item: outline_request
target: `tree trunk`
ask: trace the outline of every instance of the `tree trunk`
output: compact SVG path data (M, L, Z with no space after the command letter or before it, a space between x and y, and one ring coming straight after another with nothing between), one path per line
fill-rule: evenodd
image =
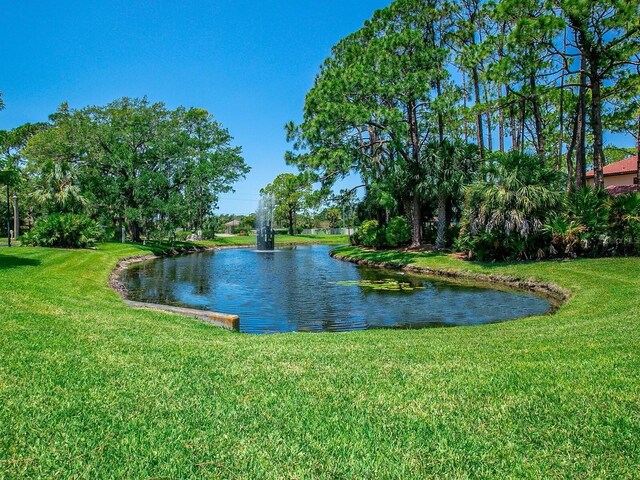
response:
M9 185L7 185L6 188L6 208L7 220L6 224L7 228L7 241L8 247L11 247L11 241L12 237L11 230L11 215L10 210L11 212L10 199L10 192Z
M576 145L578 134L578 119L580 112L577 107L574 118L573 125L573 130L570 143L567 152L566 156L567 176L567 192L569 193L574 190L574 174L573 155Z
M114 220L114 225L117 229L115 233L114 234L113 240L117 242L122 242L123 244L126 240L124 235L123 235L125 231L125 219L121 217L117 220L118 221Z
M518 143L518 147L520 151L524 151L525 139L525 132L526 110L526 104L524 100L525 99L521 99L519 103L520 105L519 120Z
M467 85L465 72L463 69L462 74L463 97L463 106L465 113L467 109L467 102L466 83ZM468 123L466 115L463 120L464 126L464 135L465 143L469 143L469 134Z
M289 235L295 235L294 228L295 227L294 222L294 213L293 209L289 209L288 213L289 227Z
M443 116L441 111L439 110L437 115L438 127L438 136L440 144L442 144L444 140L444 121ZM441 95L441 83L439 79L436 80L436 85L438 99Z
M414 194L411 201L409 212L411 231L411 243L410 247L415 248L419 247L423 244L422 223L422 213L420 200L418 195Z
M504 138L505 133L504 124L504 109L503 100L502 85L498 83L497 88L497 94L499 105L498 127L499 133L499 151L504 153L505 149ZM503 43L502 43L498 49L498 57L501 61L504 57ZM504 41L506 29L506 23L502 22L501 26L500 31L503 41ZM508 88L505 92L505 94L508 94Z
M493 129L492 124L492 113L491 109L487 109L486 113L487 135L487 147L489 152L493 152L493 138L492 133ZM483 84L483 89L484 101L487 106L489 104L489 100L487 84Z
M504 127L504 111L502 101L502 85L498 85L497 90L499 106L498 120L499 140L499 152L505 152L504 136L505 132Z
M542 121L541 117L539 100L536 91L537 88L535 76L531 75L529 80L531 91L531 100L533 112L536 139L535 140L535 146L536 152L540 157L544 158L545 151L544 148L544 142L542 128Z
M438 198L438 233L436 243L436 248L444 248L445 244L445 232L447 224L446 197L441 193ZM440 146L444 141L444 122L441 113L438 113L438 130ZM438 79L437 88L438 95L440 95L440 83Z
M558 155L556 165L556 169L560 171L561 167L562 159L563 155L564 135L564 72L563 77L561 82L563 86L562 85L560 93L559 110L559 124L558 147Z
M586 185L586 99L586 59L582 55L581 62L581 71L579 79L580 85L578 93L578 100L576 122L576 141L575 184L575 189L578 190L582 188Z
M512 146L511 149L516 151L519 150L519 140L517 127L516 120L516 113L515 109L514 102L510 100L509 103L509 109L510 125ZM507 98L509 96L510 88L507 84L506 89Z
M446 246L446 229L448 225L447 205L446 196L441 193L438 197L438 227L436 243L436 248L441 249Z
M586 75L590 79L591 101L590 122L593 138L593 154L594 188L604 188L604 180L603 171L604 161L602 116L602 77L600 72L601 48L595 48L593 35L584 18L575 16L568 16L569 22L576 33L576 42L581 53L580 76L580 91L584 90L586 86ZM581 172L577 172L577 177Z
M410 160L412 164L411 167L416 169L416 172L419 172L421 167L420 148L420 139L418 129L418 124L416 108L416 102L412 100L408 102L407 107L409 131L410 151L407 160ZM412 238L411 243L411 247L417 247L421 246L423 242L422 227L422 215L420 198L416 189L417 185L411 185L411 208L410 213Z
M141 231L139 223L137 220L130 220L129 223L129 231L131 238L132 242L140 242L141 240Z
M493 145L492 128L493 130L492 121L492 116L490 111L486 111L487 131L487 147L490 153L491 152L493 151Z
M595 188L604 188L604 180L603 171L604 163L603 140L603 131L601 113L602 115L602 100L600 79L597 75L597 65L593 65L594 62L592 58L591 67L591 91L592 95L591 102L591 126L593 137L594 182Z
M482 112L479 110L476 116L476 135L479 151L479 156L482 161L484 154L484 146L483 123ZM478 69L475 65L472 70L472 76L474 89L475 103L475 108L480 109L481 99L479 79Z
M563 56L563 67L561 77L560 91L559 108L559 126L558 149L558 154L556 166L557 170L560 171L562 162L564 139L564 94L565 78L567 67L566 59ZM567 30L565 27L563 37L563 52L566 53L567 37ZM568 182L568 191L570 191L571 179L571 172L568 168L569 177Z

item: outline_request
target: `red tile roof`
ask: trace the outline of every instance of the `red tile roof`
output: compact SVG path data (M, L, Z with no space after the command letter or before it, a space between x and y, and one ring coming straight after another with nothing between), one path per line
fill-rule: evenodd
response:
M603 170L604 176L617 175L630 174L636 172L638 167L637 162L637 156L632 156L622 160L605 166ZM594 172L595 171L591 170L586 173L586 178L594 178Z
M608 194L612 196L616 196L630 193L635 192L640 192L639 185L623 185L621 186L610 186L605 189Z

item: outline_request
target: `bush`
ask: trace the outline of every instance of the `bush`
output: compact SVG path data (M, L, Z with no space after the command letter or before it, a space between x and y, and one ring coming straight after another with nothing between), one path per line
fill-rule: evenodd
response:
M33 230L24 237L23 243L29 245L38 246L68 248L86 248L94 246L96 242L101 239L103 232L99 225L93 220L86 216L75 214L52 214L36 222Z
M359 229L355 230L349 237L349 241L351 245L356 246L362 245L360 233Z
M175 234L175 240L183 242L186 241L189 236L193 234L189 231L183 231L185 230L181 231L176 231Z
M611 197L602 190L595 190L588 187L566 196L557 210L547 214L542 229L536 229L525 236L518 232L491 229L473 230L468 222L455 245L458 249L479 260L499 259L504 260L541 258L546 257L572 258L581 257L597 257L636 254L640 252L640 194L636 193Z
M581 236L587 231L586 227L573 220L570 220L565 214L554 214L549 220L544 228L546 233L550 236L549 254L552 256L568 257L575 258L580 250L581 246Z
M384 227L380 227L376 220L368 220L363 222L358 231L357 238L358 243L367 247L380 248L386 245L385 231Z
M205 240L212 240L216 238L216 231L213 229L206 229L206 228L202 230L202 238ZM223 232L220 233L224 233L224 230Z
M590 187L585 187L567 196L566 201L566 213L569 220L583 226L585 230L589 235L594 237L605 233L608 227L609 215L609 202L611 198L604 190L597 190Z
M614 241L612 247L616 253L623 254L634 254L640 252L640 193L633 193L622 195L612 198L609 203L608 234Z
M395 247L403 245L409 242L411 238L410 228L405 217L398 216L391 219L387 226L380 226L376 220L368 220L363 222L355 233L351 237L351 244L358 245L374 248Z
M565 211L554 215L546 225L546 229L551 235L550 255L555 256L588 256L592 257L618 255L634 254L640 251L640 194L635 193L611 197L602 190L596 190L587 187L568 196L565 203Z
M409 225L405 217L401 216L396 216L390 220L385 230L385 235L386 245L390 247L397 247L408 243L411 239L411 233Z
M543 228L551 212L555 212L562 204L563 196L557 172L544 166L538 157L516 152L505 154L494 154L488 164L484 166L480 181L468 187L461 231L462 238L457 244L472 257L484 260L494 259L503 260L526 259L538 258L545 255L544 249L548 246L548 235Z

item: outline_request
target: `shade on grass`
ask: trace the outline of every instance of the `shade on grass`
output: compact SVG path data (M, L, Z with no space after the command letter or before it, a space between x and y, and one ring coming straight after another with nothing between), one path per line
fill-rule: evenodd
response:
M228 332L188 318L158 312L128 309L106 283L109 273L119 258L144 253L146 247L108 244L93 252L26 248L0 248L0 477L159 478L342 478L589 477L632 478L640 469L640 258L626 258L504 265L475 265L439 255L360 252L345 246L341 253L448 268L532 276L571 289L574 298L555 315L476 327L403 331L369 331L344 334L298 334L251 336Z

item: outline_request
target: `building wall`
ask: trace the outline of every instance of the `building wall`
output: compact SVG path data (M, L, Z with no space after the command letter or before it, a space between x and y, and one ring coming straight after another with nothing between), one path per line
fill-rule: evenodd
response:
M627 174L623 175L605 176L604 180L605 184L605 188L611 186L622 186L633 185L634 183L635 174ZM593 186L594 182L594 178L590 178L586 180L588 185Z

